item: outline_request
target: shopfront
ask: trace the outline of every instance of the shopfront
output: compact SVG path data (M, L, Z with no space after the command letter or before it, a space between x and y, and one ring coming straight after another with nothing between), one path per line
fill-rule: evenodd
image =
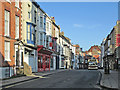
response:
M52 56L51 57L52 52L53 51L51 51L48 49L47 49L41 45L37 47L39 48L37 50L38 54L38 72L43 71L51 70L50 69L50 64Z

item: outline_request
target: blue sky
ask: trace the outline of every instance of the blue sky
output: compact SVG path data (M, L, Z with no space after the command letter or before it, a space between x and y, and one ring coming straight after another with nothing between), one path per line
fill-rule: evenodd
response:
M112 29L116 24L116 22L118 19L118 3L116 2L39 2L41 8L50 16L54 16L56 21L56 24L61 26L61 31L64 31L65 35L65 36L70 38L73 44L79 44L82 49L83 47L83 50L87 50L93 45L100 45L103 39L109 34Z

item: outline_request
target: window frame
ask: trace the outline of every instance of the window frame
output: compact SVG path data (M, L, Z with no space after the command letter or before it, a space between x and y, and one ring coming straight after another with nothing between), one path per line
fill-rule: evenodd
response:
M27 39L30 40L31 40L30 37L30 24L27 24ZM28 26L29 26L29 27L28 28ZM28 37L29 37L29 38L28 39Z
M5 1L11 3L11 0L7 0Z
M4 25L5 23L4 27L5 29L4 36L6 36L10 37L10 12L9 11L5 9L5 14L4 15L5 17L4 18L5 22ZM7 21L7 26L6 27L6 23ZM7 14L8 14L8 15L7 16ZM9 20L7 20L7 19L8 19Z
M28 3L28 16L29 20L31 17L30 6Z
M32 24L31 29L31 40L34 41L35 41L35 28Z
M10 41L6 41L4 42L4 61L12 61L10 60ZM6 49L8 49L7 51ZM8 52L6 53L6 52ZM7 58L6 57L7 56ZM8 45L7 45L8 44ZM8 46L8 47L7 46ZM7 47L7 48L6 47Z
M47 22L47 31L49 31L49 22Z
M40 45L43 45L43 35L44 34L40 33Z
M35 9L34 12L34 23L37 23L37 13Z
M19 0L15 0L15 7L19 8L20 7L19 4Z
M27 22L27 39L27 43L35 45L35 26L31 23ZM33 39L32 41L32 34L34 38ZM30 36L30 40L28 37L28 36ZM29 25L31 27L28 28ZM30 32L28 32L29 29Z
M23 52L21 52L21 66L25 65L24 64L23 56Z
M40 27L43 27L43 17L41 15L40 20Z
M20 29L18 28L20 28L19 21L20 23L19 16L16 15L15 17L15 35L15 39L19 39L19 33ZM18 27L16 28L16 25ZM17 24L18 22L18 26ZM17 31L16 29L17 29L18 29ZM18 20L17 21L17 19L18 19Z

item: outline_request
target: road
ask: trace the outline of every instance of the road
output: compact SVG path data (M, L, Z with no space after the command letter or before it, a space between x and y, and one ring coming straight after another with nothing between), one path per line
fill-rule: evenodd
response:
M68 70L70 71L65 71L53 74L54 75L50 75L43 78L39 78L31 81L18 84L11 87L9 88L100 88L98 87L97 87L96 83L97 83L99 75L99 71L95 70Z

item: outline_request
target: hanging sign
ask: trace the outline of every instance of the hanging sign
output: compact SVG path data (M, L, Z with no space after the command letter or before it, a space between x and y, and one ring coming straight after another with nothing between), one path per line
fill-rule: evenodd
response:
M116 46L119 47L120 45L120 34L117 34L116 37Z

